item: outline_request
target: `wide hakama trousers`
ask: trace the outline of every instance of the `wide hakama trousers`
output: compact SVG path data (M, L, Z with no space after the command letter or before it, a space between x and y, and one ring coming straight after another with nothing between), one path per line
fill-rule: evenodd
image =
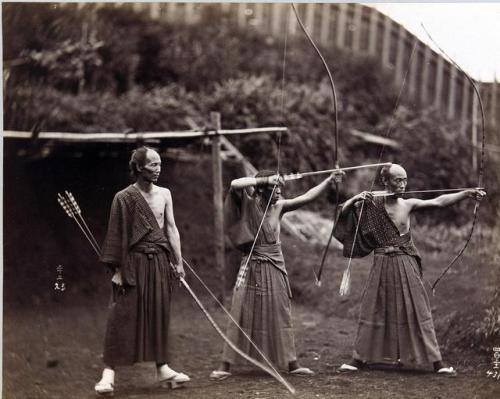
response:
M114 299L112 303L105 336L104 355L104 363L110 366L129 365L137 362L150 361L164 363L168 361L168 335L171 294L170 283L170 263L166 252L161 251L155 255L138 252L131 252L128 261L135 265L135 286L114 287Z
M395 362L399 361L405 364L421 364L430 363L441 360L441 356L436 338L429 300L419 274L419 267L415 257L402 253L388 255L382 254L374 254L374 262L362 298L358 330L354 348L354 358L364 361L375 362Z
M285 275L270 262L264 259L252 260L250 262L246 284L234 289L231 310L231 314L245 332L268 359L274 364L282 368L288 368L288 363L297 360L291 313L291 301ZM240 330L233 323L229 321L227 331L228 338L240 349L254 359L262 360L261 356ZM222 360L231 364L238 363L239 355L226 344L224 346Z

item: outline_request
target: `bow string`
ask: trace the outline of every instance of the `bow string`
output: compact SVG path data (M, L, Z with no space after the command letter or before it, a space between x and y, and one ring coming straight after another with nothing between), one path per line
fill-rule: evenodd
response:
M483 187L483 183L485 159L485 138L486 134L485 121L485 116L483 102L478 87L472 78L460 67L434 39L427 30L423 24L420 24L431 41L439 50L467 79L473 88L474 92L477 97L481 114L481 127L482 131L481 156L480 165L478 173L478 182L477 187ZM432 285L432 290L434 294L436 286L456 262L462 255L464 253L472 238L475 227L478 219L479 201L476 201L473 212L473 218L470 230L467 236L465 243L457 254L452 260L444 269ZM477 151L474 147L472 151ZM472 122L474 125L475 121Z
M319 57L327 74L330 85L333 109L334 121L334 128L332 134L333 137L332 142L332 162L335 169L340 169L338 156L339 142L338 117L338 105L336 89L331 71L323 55L307 30L300 17L295 5L291 2L291 6L301 29ZM339 192L339 184L336 180L335 185L335 206L334 211L333 224L328 241L324 249L318 273L313 269L316 285L321 286L321 276L331 242L333 238L338 217L338 211L340 199Z

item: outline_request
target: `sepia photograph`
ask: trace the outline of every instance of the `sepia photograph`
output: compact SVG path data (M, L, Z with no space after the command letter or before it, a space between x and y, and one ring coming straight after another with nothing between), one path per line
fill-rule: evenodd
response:
M205 399L345 398L486 399L500 398L500 29L500 3L308 2L1 2L3 86L2 151L3 168L2 221L3 270L2 399L168 398Z

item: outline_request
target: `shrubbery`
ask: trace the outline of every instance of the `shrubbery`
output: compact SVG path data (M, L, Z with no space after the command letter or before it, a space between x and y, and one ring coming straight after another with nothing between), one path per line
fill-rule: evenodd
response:
M254 30L239 31L229 24L202 23L196 26L169 25L140 16L130 10L105 7L94 12L77 12L71 7L55 7L49 4L28 5L6 4L3 10L5 37L4 55L7 60L22 59L20 66L10 68L4 104L6 129L29 130L35 123L43 121L43 130L79 132L184 130L189 128L186 117L193 119L201 126L208 125L210 111L221 111L224 128L284 125L291 131L282 138L281 159L282 171L307 171L332 167L334 118L330 87L321 63L304 39L290 40L287 46L285 86L282 85L284 42L263 36ZM379 161L381 146L367 144L350 134L351 129L387 136L398 141L401 148L397 151L385 148L382 160L402 163L409 171L411 189L423 189L474 186L476 178L470 167L471 152L467 138L457 135L458 125L429 110L400 107L395 113L396 89L374 59L357 57L336 49L322 49L334 75L339 103L339 159L341 166ZM233 139L240 149L259 167L277 167L277 140L266 136L248 136ZM370 187L375 171L361 171L342 194L346 196ZM83 76L67 66L81 62L83 55L86 61ZM288 189L294 192L303 190L310 182L299 181ZM489 168L486 182L496 182L495 168ZM89 46L80 46L82 31L87 32ZM497 198L496 185L489 184L490 197ZM492 206L491 219L496 217L496 210ZM455 207L447 216L457 216ZM27 26L24 30L16 29L20 25Z

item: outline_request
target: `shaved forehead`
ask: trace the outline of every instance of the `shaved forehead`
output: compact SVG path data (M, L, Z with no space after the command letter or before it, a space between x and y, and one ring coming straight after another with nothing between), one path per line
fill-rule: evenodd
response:
M397 164L392 164L389 169L388 172L391 176L400 175L405 175L406 177L406 172L404 168L401 166Z
M157 160L161 159L159 153L154 150L150 148L148 148L146 154L146 159L150 161L153 160Z

